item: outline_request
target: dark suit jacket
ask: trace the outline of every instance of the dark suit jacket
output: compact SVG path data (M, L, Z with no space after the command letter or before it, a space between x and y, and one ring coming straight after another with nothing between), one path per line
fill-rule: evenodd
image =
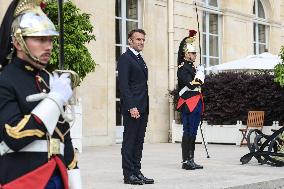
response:
M137 56L129 49L124 53L122 54L118 60L118 74L120 93L122 113L125 114L132 108L137 107L140 113L149 113L149 104L148 87L147 83L148 77L148 71L145 63L142 58L139 60Z

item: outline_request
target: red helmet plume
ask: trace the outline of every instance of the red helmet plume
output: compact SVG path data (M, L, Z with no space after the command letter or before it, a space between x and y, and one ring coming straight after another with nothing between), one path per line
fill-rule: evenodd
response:
M196 35L197 31L193 30L189 30L189 37L192 37Z

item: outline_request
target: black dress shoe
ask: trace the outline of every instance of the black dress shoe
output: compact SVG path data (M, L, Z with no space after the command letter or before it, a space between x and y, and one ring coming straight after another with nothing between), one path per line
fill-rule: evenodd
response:
M137 175L136 176L136 177L143 181L144 181L145 184L154 184L154 179L151 179L146 177L141 173Z
M124 177L124 184L141 185L145 184L144 183L144 181L138 178L134 175L132 175L128 177Z
M198 164L196 164L193 160L193 163L195 167L195 169L203 169L203 166Z
M182 169L189 170L195 170L196 168L194 164L193 160L187 160L184 162L182 162Z

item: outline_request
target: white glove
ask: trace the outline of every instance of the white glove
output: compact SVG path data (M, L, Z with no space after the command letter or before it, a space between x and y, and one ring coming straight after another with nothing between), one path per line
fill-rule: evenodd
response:
M50 91L48 95L48 96L53 97L55 97L61 101L62 105L68 102L68 101L72 96L73 92L71 88L71 80L68 73L64 73L60 75L60 78L57 73L53 72L53 77L50 77Z
M67 171L68 175L68 181L69 189L82 189L82 184L81 180L80 169L71 169L73 170L69 170Z
M46 128L50 135L52 135L57 124L60 115L61 113L64 118L64 114L63 105L68 102L72 95L71 82L70 78L68 78L69 74L65 73L63 74L59 77L57 73L54 73L50 78L50 91L47 95L45 94L41 94L36 98L31 100L36 100L40 98L45 98L33 109L32 114L36 115L44 124Z
M201 81L203 83L204 83L205 77L204 69L205 71L205 69L203 65L198 65L200 66L197 66L196 70L195 81L197 79Z

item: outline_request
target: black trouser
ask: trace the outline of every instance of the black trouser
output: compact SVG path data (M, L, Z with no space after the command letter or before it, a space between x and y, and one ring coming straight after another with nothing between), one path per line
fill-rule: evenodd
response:
M140 174L143 146L146 129L148 118L148 114L140 114L140 118L136 119L131 117L130 114L124 115L124 129L122 147L121 151L122 157L122 162L123 174L126 178L133 174Z

